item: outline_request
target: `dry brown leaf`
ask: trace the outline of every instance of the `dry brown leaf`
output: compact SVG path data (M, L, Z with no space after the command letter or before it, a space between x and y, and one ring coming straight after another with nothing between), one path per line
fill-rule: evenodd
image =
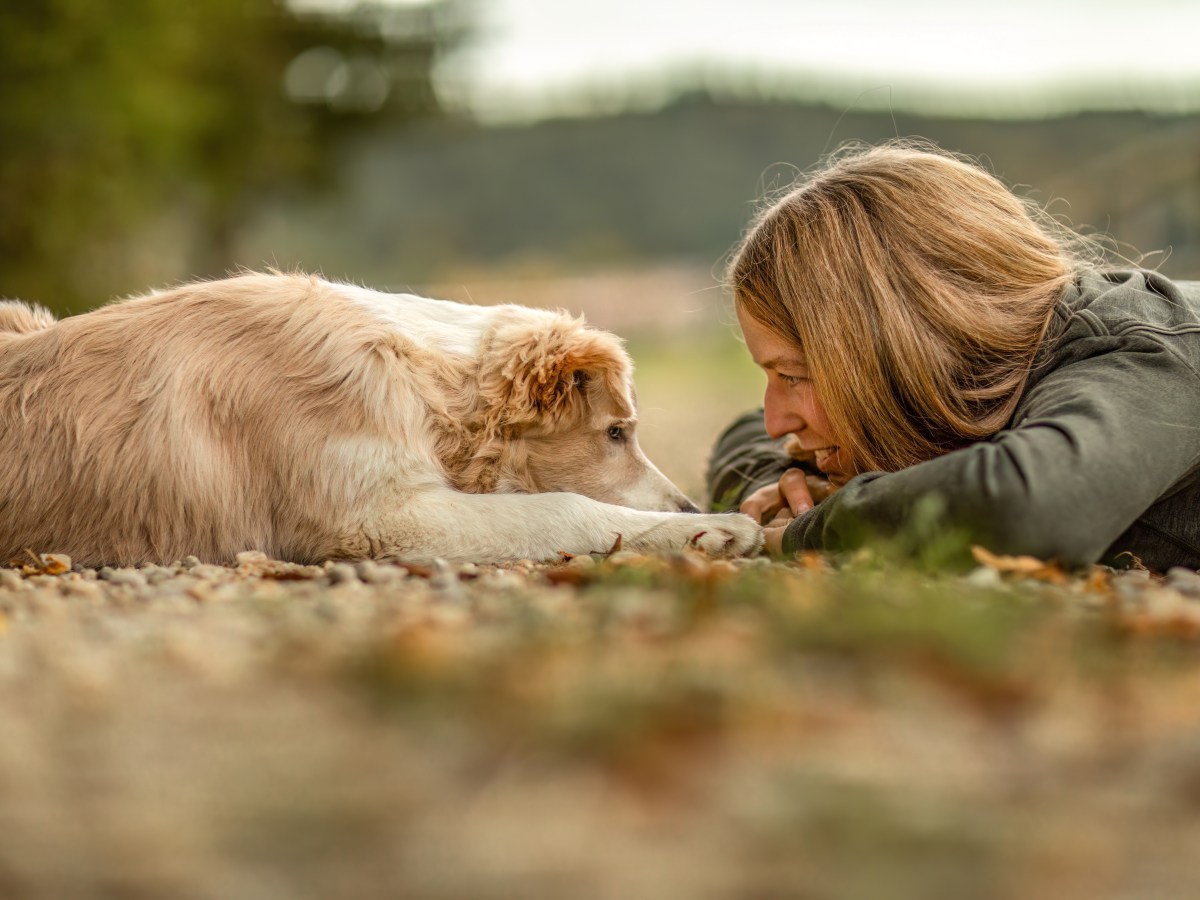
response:
M1060 585L1068 582L1068 577L1059 565L1026 555L1012 556L994 554L982 546L974 545L971 549L972 555L978 564L1003 574L1021 576Z
M411 576L426 579L430 579L437 573L433 567L417 563L409 563L401 562L397 565Z
M40 560L43 574L54 575L64 574L70 571L71 567L71 561L69 557L59 554L46 553L40 555Z
M820 551L812 550L807 550L797 554L796 561L803 568L808 570L822 572L829 571L831 567L828 561Z
M551 584L558 585L580 586L589 582L594 579L594 571L575 565L565 563L560 565L547 568L542 573L542 577Z
M21 574L26 577L36 575L57 575L64 574L70 571L72 563L70 557L63 554L46 553L42 554L36 554L30 549L26 548L24 552L28 556L28 561L24 559L14 559L9 562L10 567L19 569Z
M1101 594L1106 595L1111 594L1112 588L1111 572L1102 566L1093 565L1089 574L1083 585L1083 590L1087 593Z

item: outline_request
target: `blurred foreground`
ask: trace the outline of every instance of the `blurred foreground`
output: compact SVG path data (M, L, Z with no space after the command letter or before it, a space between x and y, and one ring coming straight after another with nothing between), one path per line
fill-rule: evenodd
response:
M863 559L836 573L813 557L803 564L713 563L692 554L654 560L622 553L549 567L294 566L243 553L236 569L197 565L37 575L46 565L0 571L0 895L7 899L126 897L220 898L687 898L1008 898L1056 900L1193 896L1197 885L1192 851L1200 839L1200 575L1177 571L1169 580L1097 570L1084 580L1002 559L965 577L925 575Z

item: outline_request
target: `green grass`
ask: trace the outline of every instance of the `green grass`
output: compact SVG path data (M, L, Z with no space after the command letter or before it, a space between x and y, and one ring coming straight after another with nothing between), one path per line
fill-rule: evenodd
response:
M695 332L680 338L632 338L627 345L635 363L640 415L639 440L650 459L687 494L699 499L704 493L703 474L713 443L721 431L739 414L761 405L764 378L750 359L733 326L721 330Z

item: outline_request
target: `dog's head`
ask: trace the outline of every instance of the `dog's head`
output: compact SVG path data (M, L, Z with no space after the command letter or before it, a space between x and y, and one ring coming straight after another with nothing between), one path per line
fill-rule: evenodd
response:
M482 398L503 445L492 449L502 457L498 489L531 492L576 492L600 501L643 510L697 511L695 506L647 458L637 442L637 415L631 362L619 339L611 334L584 326L583 321L560 315L547 320L515 323L497 330L482 355L479 386Z

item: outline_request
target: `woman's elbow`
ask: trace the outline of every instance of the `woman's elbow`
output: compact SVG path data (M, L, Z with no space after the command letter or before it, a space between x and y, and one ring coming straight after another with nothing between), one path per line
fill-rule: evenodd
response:
M1075 521L1064 515L1062 509L1045 509L1035 504L1030 506L1018 506L994 511L978 530L978 542L991 552L1006 555L1024 555L1059 563L1068 568L1086 567L1098 561L1111 540L1098 536L1093 523Z

